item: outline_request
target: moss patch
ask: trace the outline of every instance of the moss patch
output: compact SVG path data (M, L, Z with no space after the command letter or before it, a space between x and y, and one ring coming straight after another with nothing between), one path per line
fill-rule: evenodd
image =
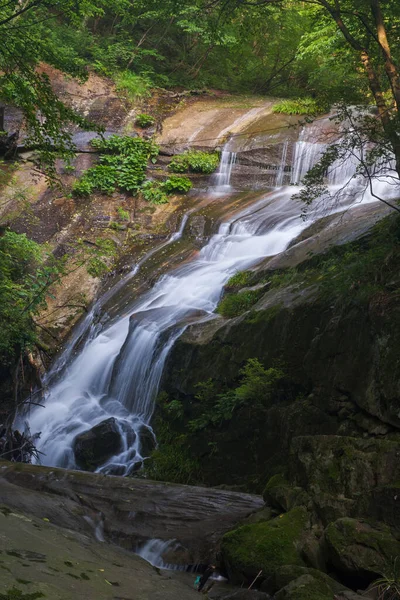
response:
M300 540L308 525L308 515L305 509L298 506L285 515L281 515L271 521L246 525L228 533L224 537L222 543L222 550L223 558L228 570L235 580L252 579L261 569L266 577L273 574L277 568L283 565L304 565L303 561L300 556L298 548Z

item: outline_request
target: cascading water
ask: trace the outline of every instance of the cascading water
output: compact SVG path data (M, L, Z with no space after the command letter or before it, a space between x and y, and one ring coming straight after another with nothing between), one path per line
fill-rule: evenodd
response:
M300 217L301 209L292 199L293 187L282 187L269 194L220 226L219 230L200 251L195 259L162 276L151 290L132 303L123 316L102 330L93 329L79 353L73 358L71 350L65 359L61 358L57 372L59 376L50 385L45 401L45 408L34 408L29 420L31 432L42 431L38 448L43 454L42 462L48 465L75 468L76 464L73 448L75 436L113 416L118 424L122 442L118 452L98 468L98 472L127 475L138 467L145 455L142 444L144 436L152 435L150 424L154 404L168 351L190 322L212 318L224 285L236 271L249 268L264 257L274 255L285 250L290 242L311 222L324 214L316 207L306 224ZM310 142L300 139L295 150L293 181L297 182L321 154L321 145L311 149ZM230 173L233 162L223 157L225 173ZM351 202L347 198L344 205L334 207L338 211ZM340 176L338 168L335 178Z
M236 152L232 152L227 149L224 149L221 154L221 159L219 168L217 173L213 176L212 181L213 187L215 192L227 192L231 190L230 180L231 180L232 171L236 162L237 154Z

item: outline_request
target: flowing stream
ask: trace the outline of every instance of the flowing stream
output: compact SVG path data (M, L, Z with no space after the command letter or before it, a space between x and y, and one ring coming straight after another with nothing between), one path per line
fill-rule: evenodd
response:
M288 147L283 147L282 164L277 176L277 188L252 205L222 224L194 259L163 275L150 290L132 302L127 315L102 328L94 324L93 317L116 291L137 273L141 263L136 266L131 273L97 302L91 312L76 330L64 353L57 361L47 379L48 388L44 408L34 408L29 418L31 433L42 432L38 448L43 454L42 463L47 465L76 468L73 444L75 436L112 417L116 418L122 442L118 452L97 469L103 473L127 475L138 468L147 454L146 441L153 436L150 425L154 404L167 355L176 340L190 323L212 318L224 285L235 272L248 268L263 258L284 251L292 240L313 221L327 213L321 209L315 209L306 223L300 218L301 208L291 197L296 190L295 186L279 187L285 167ZM295 148L291 181L297 184L322 153L323 146L301 136ZM235 156L225 148L219 172L215 180L216 192L229 187L231 174L235 164ZM333 188L354 172L354 164L335 170L330 182ZM184 218L180 230L170 242L182 233L186 223ZM342 210L343 204L336 206L335 210ZM344 206L351 202L346 196Z

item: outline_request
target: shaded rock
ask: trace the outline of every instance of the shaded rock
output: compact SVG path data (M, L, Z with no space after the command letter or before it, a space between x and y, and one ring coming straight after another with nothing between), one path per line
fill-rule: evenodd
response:
M328 576L328 575L318 570L294 565L286 565L277 569L273 578L269 585L269 589L274 593L279 590L289 585L293 581L305 575L311 576L316 580L328 586L332 592L336 594L347 590L346 586Z
M262 497L242 493L183 485L168 484L141 479L121 477L108 477L100 474L5 462L0 461L0 503L14 510L22 510L41 518L45 517L59 526L94 536L94 527L88 523L87 516L95 524L102 515L105 540L131 550L150 539L173 540L186 549L185 560L191 564L201 563L206 564L214 560L222 536L237 525L242 519L263 507Z
M275 600L334 600L334 594L329 586L324 581L316 579L310 575L302 575L302 576L292 581L275 595Z
M238 589L238 590L225 597L225 600L269 600L270 596L266 593L255 590L242 589Z
M400 481L400 444L394 441L375 439L366 439L341 436L301 436L293 439L289 459L289 477L297 484L307 489L312 498L319 517L326 524L339 518L361 514L373 517L378 513L370 499L376 487L389 485L394 481Z
M91 471L94 470L114 455L118 453L122 450L122 441L119 427L116 419L113 417L103 421L89 430L77 435L74 440L73 447L76 462L80 468Z
M251 515L244 520L243 524L247 524L256 523L263 521L268 521L272 519L273 517L277 516L276 511L272 512L274 511L268 506L261 509L261 510L251 514Z
M155 436L152 430L144 425L142 425L138 431L138 434L140 442L140 453L143 458L148 457L156 447L156 441Z
M338 572L345 576L353 577L355 581L368 584L384 572L400 554L400 542L393 537L387 526L373 527L366 523L349 518L342 518L331 524L325 529L325 539L329 555L329 560Z
M288 513L275 518L271 521L263 522L243 526L226 534L222 541L222 558L230 579L236 583L251 582L262 569L264 578L270 576L281 566L287 564L300 565L305 565L301 556L301 538L306 533L309 523L309 518L306 510L302 506L293 509Z
M308 505L310 501L308 494L300 487L290 485L289 483L283 475L278 474L272 477L268 482L263 493L263 497L266 503L271 506L280 510L288 511L295 507L295 506Z

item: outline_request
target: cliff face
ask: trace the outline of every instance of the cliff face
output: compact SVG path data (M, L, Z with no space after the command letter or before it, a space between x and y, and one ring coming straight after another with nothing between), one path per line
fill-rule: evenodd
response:
M299 242L281 256L274 259L251 274L252 290L256 281L264 292L251 309L232 319L218 317L206 323L190 326L171 351L163 383L169 399L180 399L183 409L181 420L169 417L168 403L160 401L156 418L169 421L172 428L187 430L187 423L199 412L198 383L213 380L216 394L238 385L240 369L249 358L257 358L266 368L279 366L284 374L283 388L273 397L254 406L239 406L230 419L205 428L189 438L192 456L200 460L202 476L207 483L245 484L251 489L260 490L274 473L285 470L299 436L349 436L368 440L373 445L385 439L396 445L400 442L399 384L400 366L397 356L400 343L400 315L397 298L398 290L397 269L394 257L398 250L397 241L385 243L374 231L365 235L365 219L368 214L370 225L381 210L363 206L351 221L332 222L322 230ZM325 442L321 442L321 453L325 452ZM332 246L333 240L341 245ZM309 251L316 254L310 259Z

